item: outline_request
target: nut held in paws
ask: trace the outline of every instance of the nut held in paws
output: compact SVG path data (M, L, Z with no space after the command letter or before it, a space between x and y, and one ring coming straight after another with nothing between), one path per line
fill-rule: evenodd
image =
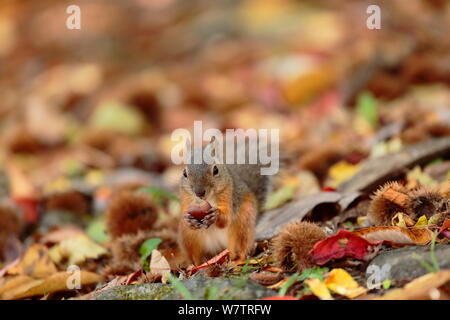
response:
M210 209L211 209L211 205L206 201L200 201L188 207L187 212L188 213L196 219L198 220L202 220L207 214Z

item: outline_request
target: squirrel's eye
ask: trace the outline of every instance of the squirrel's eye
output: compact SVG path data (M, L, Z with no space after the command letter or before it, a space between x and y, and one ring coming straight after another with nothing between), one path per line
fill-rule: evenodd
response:
M185 168L183 171L183 175L186 179L187 177L187 172Z
M213 169L213 175L217 175L219 171L217 166L214 166Z

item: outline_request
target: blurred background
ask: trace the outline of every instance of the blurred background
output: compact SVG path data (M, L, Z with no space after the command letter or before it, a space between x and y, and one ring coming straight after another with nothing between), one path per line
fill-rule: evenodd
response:
M169 137L175 128L192 128L194 120L203 120L204 128L280 128L282 149L290 158L286 175L279 182L296 180L296 197L313 193L325 187L333 187L355 172L359 163L365 159L398 150L404 145L450 134L450 0L399 0L381 1L317 0L311 1L275 0L262 1L156 0L72 0L4 1L0 1L0 163L2 199L12 199L23 208L27 223L36 222L49 195L76 190L93 200L97 211L101 211L113 185L131 183L158 186L175 193L181 169L172 165L169 155L174 144ZM66 28L67 7L74 4L81 8L81 30L70 30ZM372 3L381 7L381 30L368 30L366 9Z

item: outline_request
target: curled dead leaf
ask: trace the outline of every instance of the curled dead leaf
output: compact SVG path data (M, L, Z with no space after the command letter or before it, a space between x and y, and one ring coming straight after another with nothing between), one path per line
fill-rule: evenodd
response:
M433 232L426 228L416 228L412 229L404 228L396 226L382 226L378 227L373 227L361 229L354 232L353 233L358 236L371 241L386 241L391 242L395 244L401 244L426 245L431 241L433 236Z
M200 265L193 268L192 267L191 274L193 274L200 270L208 267L212 265L221 264L223 264L226 260L229 255L230 251L227 249L217 255L206 262Z

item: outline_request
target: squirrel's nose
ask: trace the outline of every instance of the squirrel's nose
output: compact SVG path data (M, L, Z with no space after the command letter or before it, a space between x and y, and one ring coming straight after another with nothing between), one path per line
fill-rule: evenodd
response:
M206 192L205 193L205 189L201 189L199 190L195 190L195 192L197 196L197 197L201 198L204 197Z

